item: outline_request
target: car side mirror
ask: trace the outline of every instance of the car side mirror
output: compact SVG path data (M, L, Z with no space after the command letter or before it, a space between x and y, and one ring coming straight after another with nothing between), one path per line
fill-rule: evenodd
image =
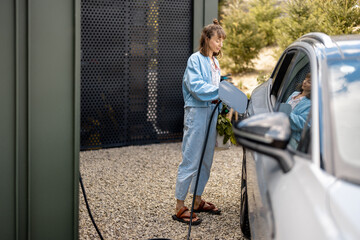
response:
M291 154L285 149L290 139L291 133L290 122L288 117L285 113L279 112L274 113L265 113L252 116L238 123L233 129L237 142L245 147L272 157L276 159L284 172L288 172L294 164Z

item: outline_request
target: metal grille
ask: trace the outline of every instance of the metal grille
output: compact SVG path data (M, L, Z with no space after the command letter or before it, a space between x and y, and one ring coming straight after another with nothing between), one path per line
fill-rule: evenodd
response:
M134 0L130 1L114 0L82 0L81 7L81 149L119 146L180 140L182 136L183 120L183 101L181 87L182 77L186 66L186 62L192 51L192 0L186 0L147 0Z

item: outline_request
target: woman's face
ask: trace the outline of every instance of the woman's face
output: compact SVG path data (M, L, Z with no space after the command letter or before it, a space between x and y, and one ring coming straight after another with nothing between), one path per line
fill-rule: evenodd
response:
M310 92L311 90L311 79L310 77L306 77L303 82L302 84L302 88L305 92L306 91Z
M213 52L218 53L221 49L223 45L223 40L220 36L219 38L217 33L216 33L210 38L209 43L209 48L210 48L209 50Z

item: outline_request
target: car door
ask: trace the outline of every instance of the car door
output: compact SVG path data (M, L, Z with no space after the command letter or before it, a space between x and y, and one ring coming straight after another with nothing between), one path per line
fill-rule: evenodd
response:
M312 132L312 128L318 127L318 123L312 124L312 103L311 99L302 98L308 102L306 114L303 118L302 125L296 138L296 146L288 145L288 150L293 155L294 165L289 172L284 173L277 162L270 157L256 152L246 152L246 159L247 177L249 212L252 238L256 239L261 237L279 239L334 239L339 238L338 231L328 229L337 229L330 217L326 202L327 190L334 180L323 171L313 162L312 142L320 140ZM271 81L267 87L267 93L265 102L269 102L267 109L255 109L261 100L257 99L257 91L251 98L252 105L249 114L257 114L261 112L283 111L290 116L295 110L297 106L289 108L289 100L295 91L301 92L302 82L307 74L311 72L312 81L318 81L318 69L310 69L310 66L318 66L315 54L310 54L308 49L296 48L290 50L283 56L273 74ZM319 93L312 87L312 95ZM288 59L286 54L293 54ZM261 233L256 229L262 229ZM318 86L317 83L311 86Z
M358 105L360 93L360 57L352 58L332 59L328 60L326 70L324 74L327 80L322 88L323 96L323 101L320 100L321 112L320 120L322 124L320 131L322 145L321 158L322 168L337 180L328 188L328 206L332 216L342 234L343 239L360 239L360 223L359 219L360 213L360 167L359 160L360 124L359 120L360 114L360 105Z
M275 233L275 229L271 199L268 188L267 179L267 169L276 168L278 167L274 161L265 161L269 158L256 152L244 150L243 166L247 166L243 168L242 193L242 203L241 207L242 217L248 211L249 221L251 228L251 235L253 239L261 238L270 239ZM279 60L269 80L254 90L251 97L247 111L249 116L257 114L272 112L274 111L282 92L281 90L295 62L296 55L298 51L294 49L285 52ZM243 232L246 232L246 227L243 222L247 223L247 219L241 219L241 225ZM248 203L248 205L244 204L244 200ZM274 166L268 166L269 164Z
M324 235L323 227L318 224L315 206L324 212L324 201L326 185L331 181L320 181L315 174L316 169L312 169L311 140L311 113L310 108L304 118L303 125L298 136L296 147L288 146L294 155L295 165L290 172L284 173L276 161L270 157L256 152L246 152L246 162L249 211L249 219L251 227L251 234L254 239L263 236L267 238L284 239L308 239L317 236L321 239ZM294 48L288 50L280 59L271 77L267 83L259 87L254 91L249 104L248 115L277 111L283 111L290 115L292 110L287 101L300 85L310 71L310 66L317 66L310 61L315 61L306 50L299 48ZM308 231L302 231L295 226L302 225L305 220ZM318 197L311 198L309 191ZM316 75L317 69L311 71ZM316 231L315 227L321 231ZM315 231L315 235L310 234ZM304 215L305 211L309 214Z

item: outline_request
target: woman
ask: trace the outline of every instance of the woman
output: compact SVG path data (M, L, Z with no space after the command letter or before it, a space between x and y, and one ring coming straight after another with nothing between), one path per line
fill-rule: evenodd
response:
M182 147L182 161L178 169L175 196L177 200L175 214L172 219L185 223L190 223L190 210L183 204L190 186L191 185L190 191L194 194L194 190L198 167L209 121L210 116L218 101L218 88L220 80L220 67L216 56L221 56L221 50L226 34L219 24L218 20L214 19L213 23L204 27L201 34L199 51L191 55L187 63L187 67L184 74L182 86L184 100L185 104L184 109L184 127ZM211 128L209 132L208 139L201 170L194 206L195 212L208 212L214 214L220 214L220 210L212 204L203 200L201 196L203 192L210 175L216 139L216 122L218 114L218 109L212 118ZM201 220L195 213L192 220L192 225L200 224Z
M311 106L311 73L308 73L303 81L297 88L295 92L290 96L286 102L291 105L292 111L289 116L292 133L290 141L290 146L296 149L300 140L302 130L306 122Z

